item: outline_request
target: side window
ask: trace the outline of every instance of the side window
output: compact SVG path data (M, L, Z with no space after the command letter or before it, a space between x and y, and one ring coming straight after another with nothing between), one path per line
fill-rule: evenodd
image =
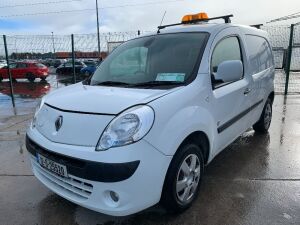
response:
M12 63L11 65L10 63L10 69L14 69L18 66L17 65L16 63Z
M269 68L273 65L273 61L272 54L270 47L267 41L262 37L251 35L246 35L246 40L249 57L250 61L251 69L251 74L255 74L260 72Z
M28 66L24 63L18 63L17 66L18 69L26 68Z
M222 78L224 77L217 76L218 68L221 63L226 61L237 60L238 60L242 61L241 50L239 41L237 37L229 37L220 41L216 46L213 52L211 60L211 71L212 81L215 87L221 86L228 82L224 82ZM238 80L242 78L242 76L240 77L232 80L229 82L233 82ZM215 78L218 77L217 79Z

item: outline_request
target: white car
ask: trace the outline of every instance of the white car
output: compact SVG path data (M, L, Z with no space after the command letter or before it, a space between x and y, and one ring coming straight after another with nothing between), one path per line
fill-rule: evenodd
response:
M220 24L211 23L204 13L184 18L182 23L168 26L162 26L156 33L134 39L120 45L103 62L90 79L52 92L43 98L30 127L27 132L26 141L34 175L46 186L59 195L81 206L109 215L122 216L136 213L160 202L170 211L179 212L188 208L196 198L205 167L219 153L250 127L259 132L267 132L271 122L274 93L273 81L274 77L274 65L272 53L266 32L252 27L231 24L228 16L221 17L227 22Z

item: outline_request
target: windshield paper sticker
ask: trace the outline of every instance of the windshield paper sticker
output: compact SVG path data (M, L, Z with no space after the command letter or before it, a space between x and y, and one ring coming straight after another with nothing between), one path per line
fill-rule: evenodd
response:
M158 73L157 78L156 76L156 81L174 81L183 82L185 78L185 73Z

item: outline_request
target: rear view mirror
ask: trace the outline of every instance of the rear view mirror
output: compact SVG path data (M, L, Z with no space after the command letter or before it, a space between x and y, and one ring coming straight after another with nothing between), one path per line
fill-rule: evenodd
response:
M215 80L221 80L224 82L231 82L236 81L241 79L243 74L243 65L241 61L242 60L227 60L229 61L225 61L219 64L217 71L214 75Z

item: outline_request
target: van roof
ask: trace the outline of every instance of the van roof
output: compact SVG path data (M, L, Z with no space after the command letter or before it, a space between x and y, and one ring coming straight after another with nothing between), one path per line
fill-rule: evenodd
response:
M222 30L231 27L237 27L241 29L243 31L248 34L256 35L260 36L267 37L267 32L260 29L258 29L254 27L229 23L214 23L200 22L202 23L190 24L184 24L175 26L167 27L163 29L160 29L160 33L164 34L169 33L191 32L207 32L213 35L218 33ZM153 34L154 33L150 34L153 35Z

